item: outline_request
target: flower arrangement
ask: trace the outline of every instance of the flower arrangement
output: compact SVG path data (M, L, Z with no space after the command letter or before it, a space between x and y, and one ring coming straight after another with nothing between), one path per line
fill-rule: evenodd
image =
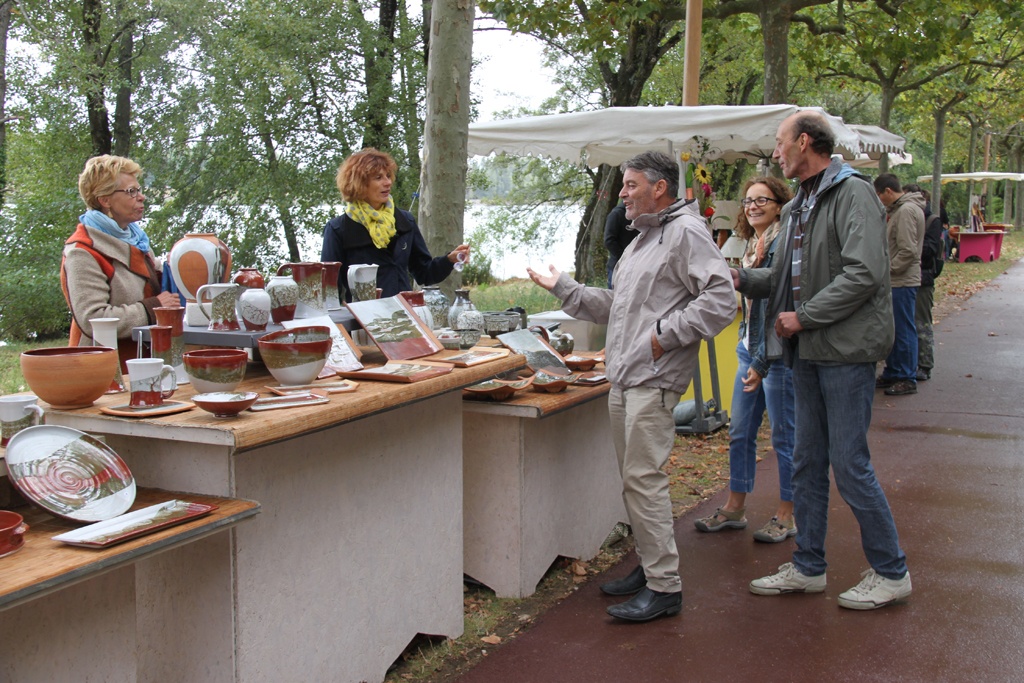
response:
M711 184L712 180L711 175L703 163L698 162L691 164L692 155L688 152L683 152L680 156L681 161L686 165L684 175L686 187L686 199L697 198L699 211L711 224L715 211L715 194ZM697 145L701 147L704 153L707 154L707 140L702 138L695 138Z

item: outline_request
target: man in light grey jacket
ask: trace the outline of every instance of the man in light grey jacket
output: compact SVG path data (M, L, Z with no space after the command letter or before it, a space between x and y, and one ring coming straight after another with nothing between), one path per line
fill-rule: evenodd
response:
M600 586L607 595L634 595L629 601L608 607L609 615L629 621L640 622L679 613L682 605L679 558L674 539L668 478L661 470L671 451L676 433L672 412L696 370L700 340L711 340L732 321L738 308L728 268L694 199L678 201L678 168L673 159L660 152L646 152L623 163L623 188L620 195L637 236L625 250L613 273L614 290L586 287L550 266L550 276L527 269L532 279L563 301L562 310L577 318L607 324L606 373L611 384L609 410L613 439L623 481L623 496L641 564L629 576Z

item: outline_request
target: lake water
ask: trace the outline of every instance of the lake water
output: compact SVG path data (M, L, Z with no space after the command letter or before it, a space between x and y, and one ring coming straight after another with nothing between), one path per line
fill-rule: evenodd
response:
M470 243L475 251L491 259L492 274L498 279L506 279L516 277L527 277L526 270L527 266L546 274L548 264L552 264L561 271L570 271L575 269L574 245L582 210L579 206L566 209L554 210L542 208L534 210L530 215L547 221L548 228L555 236L550 249L529 244L517 243L507 238L486 236L480 243ZM464 220L464 233L467 237L473 235L477 228L485 224L494 210L482 204L468 204Z

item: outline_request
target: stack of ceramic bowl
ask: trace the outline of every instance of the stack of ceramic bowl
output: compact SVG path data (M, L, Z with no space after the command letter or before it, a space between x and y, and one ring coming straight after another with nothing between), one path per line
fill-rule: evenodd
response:
M258 342L259 352L269 372L283 385L299 385L308 384L315 380L325 365L327 357L332 346L332 339L330 329L323 326L305 326L292 329L276 331L259 338Z
M71 409L89 406L107 391L118 370L119 359L115 348L80 346L42 348L26 351L21 354L20 363L22 374L33 393L56 409Z

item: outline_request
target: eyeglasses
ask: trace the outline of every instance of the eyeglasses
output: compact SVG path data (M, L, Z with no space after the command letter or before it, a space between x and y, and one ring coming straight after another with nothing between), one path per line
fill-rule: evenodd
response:
M762 207L766 206L768 202L780 203L773 198L762 196L754 198L744 198L740 203L745 208L755 205L758 207Z
M130 198L134 199L142 195L142 191L141 187L130 187L132 188L114 190L114 192L123 192L127 194Z

